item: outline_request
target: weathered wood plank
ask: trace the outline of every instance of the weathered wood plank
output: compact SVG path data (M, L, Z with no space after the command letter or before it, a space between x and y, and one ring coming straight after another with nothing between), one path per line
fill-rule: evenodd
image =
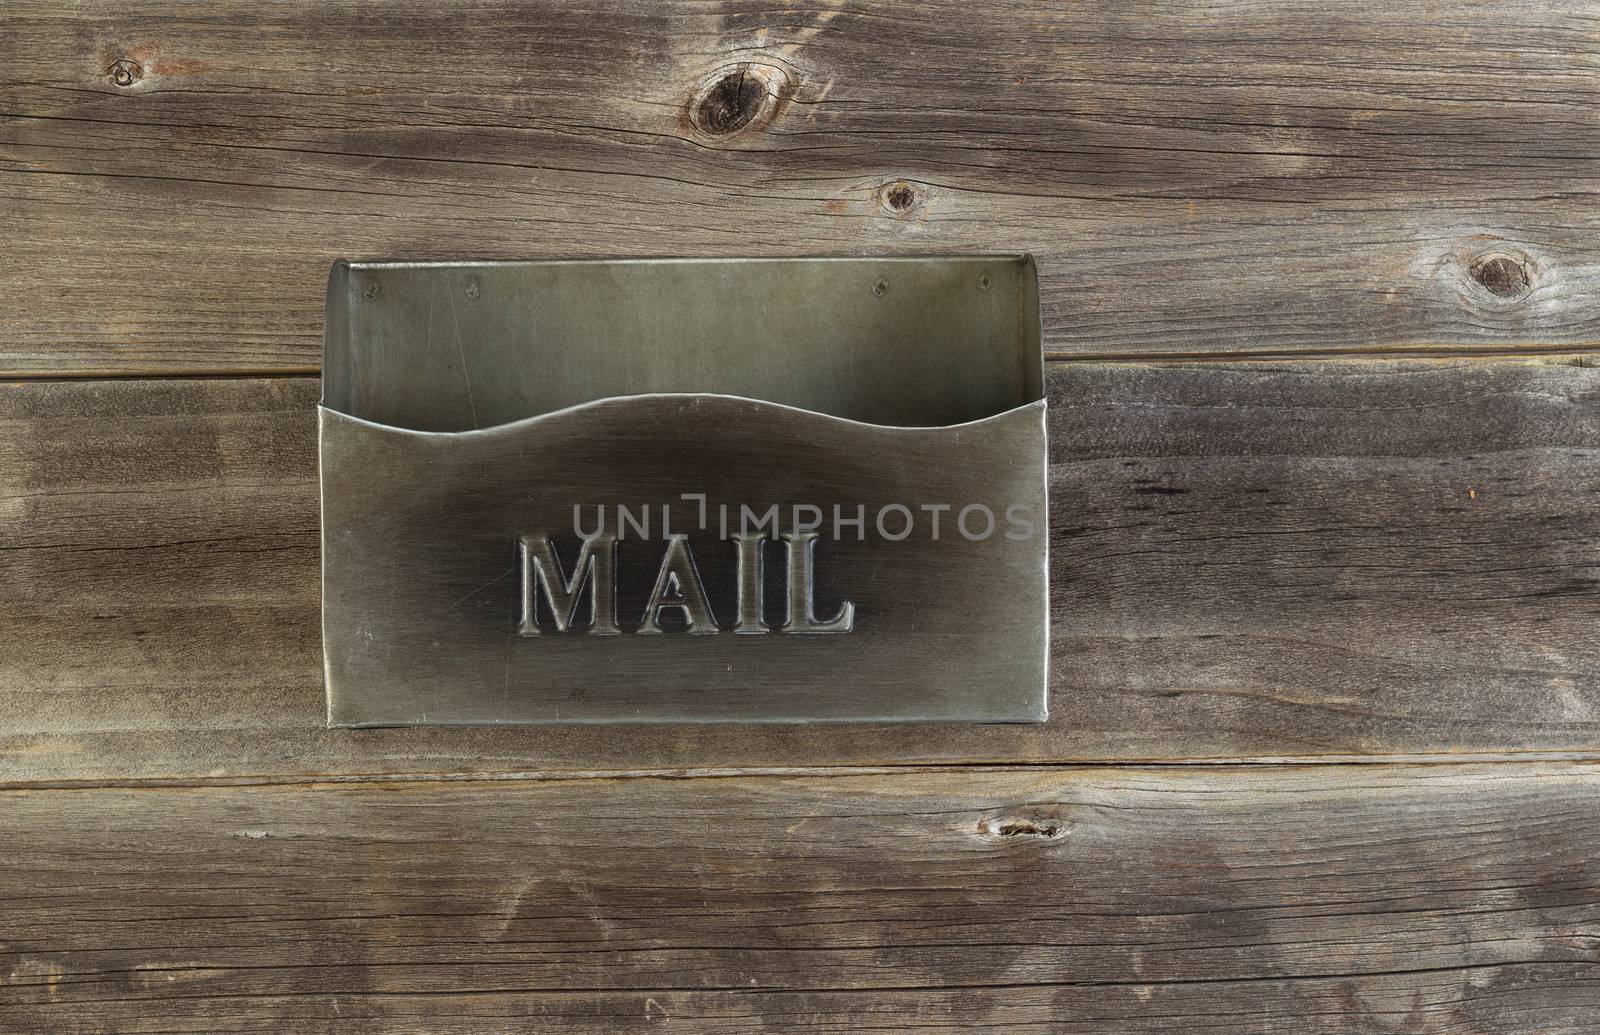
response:
M1410 754L1439 752L1600 751L1600 580L1600 469L1600 371L1583 360L1058 365L1049 373L1052 477L1052 719L1044 726L611 727L328 731L322 727L314 381L305 379L26 383L0 387L0 585L0 781L371 773Z
M318 362L322 279L332 259L1034 250L1040 257L1049 348L1075 354L1586 345L1600 340L1595 249L1600 138L1595 0L1527 2L1200 3L858 2L770 8L728 2L427 4L412 0L271 5L92 1L11 3L0 38L0 236L7 242L0 370L18 373L313 370Z
M15 1031L427 1031L431 1033L598 1032L649 1025L703 1035L780 1031L1337 1032L1590 1032L1600 1005L1600 872L1590 836L1600 818L1600 768L1513 763L1497 765L931 771L865 775L5 792L0 894L7 903L0 1023Z

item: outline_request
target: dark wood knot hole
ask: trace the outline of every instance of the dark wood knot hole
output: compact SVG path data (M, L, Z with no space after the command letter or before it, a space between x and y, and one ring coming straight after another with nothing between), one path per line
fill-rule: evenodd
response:
M707 136L724 137L767 122L775 110L784 86L781 72L775 69L751 64L721 70L703 87L690 106L690 117L696 129Z
M1502 254L1483 256L1469 266L1469 274L1477 284L1498 298L1511 299L1520 297L1531 291L1532 279L1528 266L1514 257Z
M919 201L917 191L910 184L901 182L891 185L884 194L884 204L891 212L902 213L908 212L916 206Z

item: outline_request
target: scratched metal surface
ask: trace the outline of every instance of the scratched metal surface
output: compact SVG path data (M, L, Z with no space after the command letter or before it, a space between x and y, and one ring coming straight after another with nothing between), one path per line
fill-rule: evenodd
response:
M323 375L325 404L363 419L421 431L461 431L490 427L603 398L658 393L713 393L759 399L851 420L897 426L943 426L985 418L1043 397L1037 274L1031 258L1013 255L924 258L661 260L421 263L337 263L329 279Z
M1045 716L1048 633L1046 445L1034 267L1025 257L938 259L341 265L330 276L327 372L320 426L326 674L330 721L336 725L665 721L1042 721Z

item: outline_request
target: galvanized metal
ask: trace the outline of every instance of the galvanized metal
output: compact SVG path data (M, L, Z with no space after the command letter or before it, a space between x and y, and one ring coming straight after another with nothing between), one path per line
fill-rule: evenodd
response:
M667 721L1039 721L1045 716L1048 635L1045 430L1036 277L1028 257L488 263L338 263L330 274L320 438L323 509L324 633L330 723L335 725Z

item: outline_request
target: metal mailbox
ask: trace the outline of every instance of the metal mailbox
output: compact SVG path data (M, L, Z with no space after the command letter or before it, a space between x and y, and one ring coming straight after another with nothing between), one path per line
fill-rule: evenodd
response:
M319 411L325 661L330 725L565 722L1040 721L1045 717L1048 638L1046 436L1036 276L1031 258L1011 257L335 264L329 279L322 404Z

